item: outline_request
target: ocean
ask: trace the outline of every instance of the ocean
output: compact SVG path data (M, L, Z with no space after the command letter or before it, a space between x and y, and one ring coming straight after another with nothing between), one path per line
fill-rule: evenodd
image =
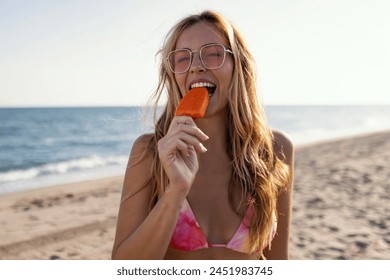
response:
M6 108L0 109L0 193L5 193L84 180L124 174L129 153L133 143L138 136L144 133L151 132L151 126L145 123L143 117L143 109L139 107L99 107L97 108ZM390 129L390 106L266 106L266 113L271 127L288 133L296 145L308 144L318 141L370 132L386 130Z

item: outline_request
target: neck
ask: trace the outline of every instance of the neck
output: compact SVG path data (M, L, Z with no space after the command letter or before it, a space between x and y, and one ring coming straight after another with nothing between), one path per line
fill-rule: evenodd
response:
M211 164L215 164L214 160L220 160L227 159L227 145L228 145L226 136L227 132L226 116L226 112L225 110L217 114L216 114L211 117L196 120L197 125L205 134L209 136L209 139L202 144L207 148L208 152L199 155L199 160L205 164L209 163Z

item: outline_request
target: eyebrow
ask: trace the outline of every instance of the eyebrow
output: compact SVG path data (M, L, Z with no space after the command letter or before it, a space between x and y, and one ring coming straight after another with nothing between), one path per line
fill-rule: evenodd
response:
M201 46L200 47L198 50L203 47L208 45L219 44L225 46L226 48L230 48L228 47L226 47L224 43L214 42L210 42L208 43L207 43ZM191 49L186 47L181 47L183 48L175 48L174 50L182 49L186 49L187 50L192 51Z

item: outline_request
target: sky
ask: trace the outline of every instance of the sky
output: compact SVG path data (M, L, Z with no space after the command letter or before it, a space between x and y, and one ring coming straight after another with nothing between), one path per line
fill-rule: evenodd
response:
M390 104L390 0L257 0L189 1L183 0L161 1L144 0L140 1L124 0L69 0L65 1L41 0L0 0L0 107L81 106L144 106L157 84L159 59L156 55L168 30L183 17L209 9L217 11L228 17L242 31L257 62L259 93L265 105L357 105Z

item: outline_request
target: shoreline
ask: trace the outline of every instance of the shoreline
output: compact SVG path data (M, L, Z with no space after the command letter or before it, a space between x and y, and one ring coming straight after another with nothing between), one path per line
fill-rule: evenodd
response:
M29 187L25 189L22 189L14 191L10 191L0 192L0 198L6 195L10 195L43 189L50 188L54 188L59 187L65 185L79 184L80 183L98 180L104 180L108 178L124 176L124 168L123 170L123 174L119 174L111 173L110 175L104 176L100 174L95 176L91 175L86 179L72 179L68 177L65 181L57 184L46 184L42 187ZM366 137L373 135L390 133L390 130L379 130L381 131L368 132L364 132L356 134L346 136L334 137L327 139L321 140L317 140L312 142L300 144L294 144L294 149L296 152L306 148L309 148L313 146L325 144L329 143L333 143L357 138Z
M310 147L319 145L335 143L347 140L351 140L361 138L373 136L378 135L385 135L390 133L390 129L385 129L387 130L382 130L365 132L344 136L338 136L327 139L313 141L308 143L298 144L294 146L296 152L297 151L298 151L305 148L310 148Z
M114 175L103 177L91 177L90 179L76 180L72 180L69 182L65 182L56 184L52 184L34 188L35 187L10 192L6 192L0 193L0 202L3 196L7 196L11 197L30 193L41 192L51 192L47 189L53 189L53 193L55 189L71 188L72 186L76 186L80 185L85 186L92 184L93 182L97 182L109 180L114 180L119 178L123 178L124 174L123 175L117 174L119 175Z
M29 186L27 183L17 181L4 183L4 186L0 185L0 196L27 191L32 190L37 190L43 188L51 188L60 185L78 183L86 181L103 179L108 177L123 176L125 169L122 164L116 167L119 170L123 169L123 172L116 172L110 167L100 167L96 169L87 170L83 170L78 173L72 174L56 174L49 175L49 178L43 177L30 178L31 182ZM298 151L303 148L310 147L314 145L320 145L325 143L341 141L350 139L368 136L374 134L390 132L389 128L375 131L361 132L343 136L335 136L319 140L313 140L310 142L296 143L290 134L282 130L290 138L294 145L295 150ZM63 179L56 183L52 183L58 177ZM10 185L14 187L17 186L15 191L10 190ZM127 162L128 155L123 155ZM5 186L5 190L1 188Z
M290 249L290 259L390 259L390 170L388 162L390 162L390 131L383 131L295 146L295 172ZM124 175L110 177L9 193L0 194L0 223L2 230L0 234L0 259L110 259Z

